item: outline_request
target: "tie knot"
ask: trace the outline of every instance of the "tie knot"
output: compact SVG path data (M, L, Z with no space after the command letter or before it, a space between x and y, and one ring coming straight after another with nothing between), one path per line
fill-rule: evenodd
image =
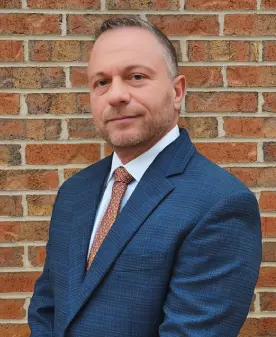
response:
M134 179L130 173L123 167L118 167L114 172L115 182L123 182L127 184L129 184Z

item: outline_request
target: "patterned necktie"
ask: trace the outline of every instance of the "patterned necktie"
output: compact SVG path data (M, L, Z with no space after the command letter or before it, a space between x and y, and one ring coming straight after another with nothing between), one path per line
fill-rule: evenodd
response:
M117 217L119 213L120 209L121 202L127 188L127 185L134 179L127 171L124 167L118 167L114 172L114 183L112 189L112 193L110 202L97 231L92 245L87 264L87 270L89 269L95 256L103 241Z

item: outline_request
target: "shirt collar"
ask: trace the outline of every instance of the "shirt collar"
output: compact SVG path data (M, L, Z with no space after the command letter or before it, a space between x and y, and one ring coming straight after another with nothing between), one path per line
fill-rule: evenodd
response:
M111 169L107 183L107 185L112 178L114 172L118 167L122 166L130 173L138 183L150 165L161 151L176 139L180 134L178 125L177 125L162 138L150 149L128 163L124 165L122 163L116 152L114 152L112 161L112 165Z

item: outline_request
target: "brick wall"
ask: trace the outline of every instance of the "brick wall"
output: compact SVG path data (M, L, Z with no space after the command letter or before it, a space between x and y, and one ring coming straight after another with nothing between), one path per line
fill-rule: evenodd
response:
M276 336L276 116L276 0L152 0L147 1L129 0L0 0L0 121L1 125L0 142L0 268L0 336L28 337L27 312L34 283L41 272L45 256L45 247L53 202L58 188L62 182L80 169L104 157L109 151L97 133L90 116L86 72L86 66L96 24L113 15L138 15L161 28L172 40L177 49L181 73L187 76L188 90L180 124L188 129L197 147L203 154L220 164L247 184L258 197L262 214L263 242L264 251L262 267L250 314L241 333L242 337Z

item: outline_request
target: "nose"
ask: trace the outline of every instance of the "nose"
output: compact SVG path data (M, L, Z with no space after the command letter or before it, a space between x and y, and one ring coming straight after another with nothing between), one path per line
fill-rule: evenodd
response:
M127 85L120 79L113 79L112 83L108 91L108 101L111 106L116 106L124 104L128 104L130 101L130 94L128 90Z

